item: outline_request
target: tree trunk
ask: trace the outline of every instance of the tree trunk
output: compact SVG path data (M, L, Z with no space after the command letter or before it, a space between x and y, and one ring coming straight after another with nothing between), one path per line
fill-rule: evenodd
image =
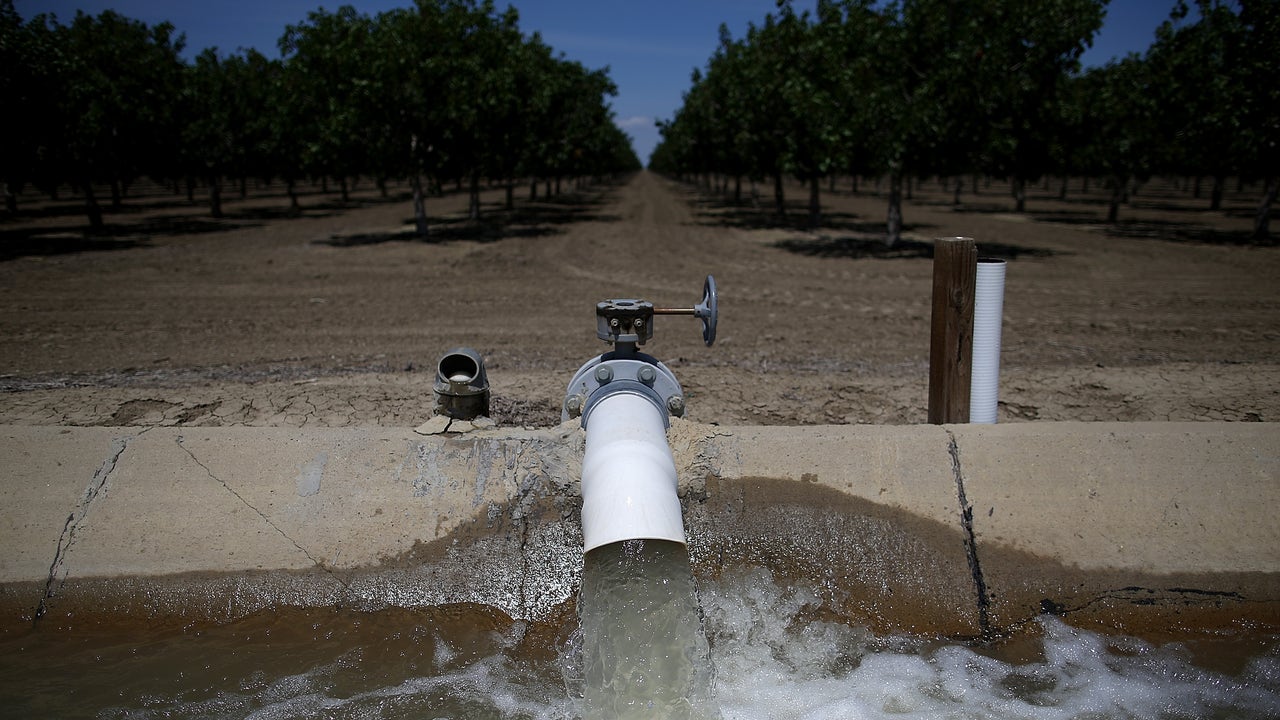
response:
M1214 174L1210 208L1211 211L1217 211L1221 209L1221 202L1224 194L1225 176L1218 174Z
M558 174L555 179L555 194L558 196L561 192L561 178Z
M820 189L819 177L815 175L810 178L809 209L809 228L814 231L821 225Z
M411 178L413 197L413 202L415 225L415 230L420 239L427 240L429 236L429 228L425 208L425 201L421 178L416 171Z
M1082 195L1086 195L1089 193L1090 177L1086 174L1082 179Z
M953 200L953 205L958 206L961 204L961 195L963 187L963 179L961 176L957 176L955 180Z
M859 191L859 177L857 173L853 173L851 181L851 192L853 195L857 195Z
M188 204L195 204L194 196L195 182L194 176L190 175L186 175L186 195Z
M240 199L243 200L247 199L247 177L242 175L239 179L239 189Z
M1202 194L1202 176L1196 175L1194 182L1193 199L1200 199Z
M1270 237L1269 223L1272 206L1277 198L1277 193L1280 188L1280 180L1275 176L1269 176L1265 182L1265 190L1255 218L1253 238L1258 241L1268 241Z
M290 202L290 206L289 210L291 215L297 215L301 213L300 205L296 189L295 181L291 178L286 181L286 189Z
M545 181L544 196L549 199L552 197L552 181L549 176Z
M209 186L210 215L214 218L223 218L221 191L221 179L216 176L209 176Z
M734 197L734 204L737 205L741 203L742 177L740 174L735 176Z
M510 179L506 185L505 209L508 211L514 211L515 207L514 198L515 179Z
M1114 224L1118 222L1118 213L1119 207L1123 200L1124 190L1128 182L1127 178L1123 178L1119 176L1113 176L1112 181L1112 190L1107 219L1107 223Z
M11 184L6 182L4 186L4 194L6 210L11 213L16 213L18 208L17 201L17 195Z
M535 179L533 179L530 184L529 201L536 201L537 197L538 181Z
M386 199L389 195L386 177L379 175L376 179L376 184L379 190L380 197Z
M1064 174L1061 179L1058 197L1059 200L1066 200L1068 191L1068 175Z
M1019 175L1014 175L1012 179L1011 188L1013 197L1015 201L1015 212L1020 213L1025 212L1026 196L1026 179Z
M892 247L900 240L902 227L902 194L903 174L900 164L894 163L890 171L890 190L885 243L887 247Z
M100 231L104 226L102 210L98 203L90 181L85 181L81 184L85 199L85 208L91 231Z
M478 171L471 174L469 193L469 208L468 215L470 220L477 221L480 219L480 179Z
M344 174L339 179L341 199L344 204L348 203L350 198L349 193L349 188L347 178Z
M784 188L782 175L780 171L774 172L774 189L775 211L776 215L780 218L785 217L786 213Z
M906 198L909 202L914 199L914 177L906 177Z
M122 205L122 195L120 183L118 179L112 179L110 183L111 204L112 210L119 210Z

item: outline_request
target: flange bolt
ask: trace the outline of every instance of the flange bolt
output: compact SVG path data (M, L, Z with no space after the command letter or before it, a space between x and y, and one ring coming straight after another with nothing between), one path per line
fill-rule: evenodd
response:
M594 374L597 381L603 384L612 381L613 377L613 372L612 368L606 365L602 365L597 367Z

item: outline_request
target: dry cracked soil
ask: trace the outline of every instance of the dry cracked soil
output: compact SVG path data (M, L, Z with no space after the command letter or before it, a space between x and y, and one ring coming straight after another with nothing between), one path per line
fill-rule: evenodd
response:
M824 222L816 231L804 228L801 187L787 188L795 202L787 219L776 219L762 192L746 187L740 200L644 172L627 178L529 201L524 187L515 211L504 211L501 187L484 193L485 220L468 222L463 193L430 199L434 233L426 242L411 234L411 205L402 187L386 198L365 186L344 204L316 191L304 198L302 213L290 215L279 189L256 189L219 220L159 189L127 200L101 235L84 235L78 204L25 197L22 213L0 219L0 424L148 426L415 426L430 417L435 360L450 347L471 346L484 355L493 392L492 415L502 425L542 426L557 423L566 383L582 362L608 349L595 335L594 303L605 298L641 298L672 307L699 301L704 274L715 274L720 296L719 339L708 349L691 317L660 317L647 351L667 362L685 387L691 420L724 424L909 424L926 422L932 240L949 236L974 236L981 254L1007 259L999 420L1177 420L1280 421L1280 246L1248 240L1254 201L1251 192L1231 195L1219 213L1171 184L1151 183L1124 207L1120 224L1106 225L1104 192L1040 190L1019 215L999 182L963 194L961 205L933 182L917 188L905 209L908 233L893 249L877 240L886 206L870 185L824 192Z

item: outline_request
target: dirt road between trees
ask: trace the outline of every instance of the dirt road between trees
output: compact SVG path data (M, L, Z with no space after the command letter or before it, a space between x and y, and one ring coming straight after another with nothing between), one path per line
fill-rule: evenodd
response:
M215 222L177 196L142 196L108 219L110 235L86 239L76 205L23 199L33 211L0 221L0 425L413 426L430 417L435 360L452 346L472 346L485 357L493 391L493 415L502 424L542 426L557 423L566 383L580 364L607 348L595 335L594 304L608 297L644 298L660 305L690 305L700 299L703 275L714 273L720 289L719 341L707 349L692 318L662 317L646 350L668 363L686 389L691 420L724 424L922 423L926 420L932 238L961 235L977 238L981 254L1008 259L999 420L1193 420L1280 421L1280 247L1248 242L1253 196L1231 197L1221 213L1171 186L1153 185L1122 210L1122 224L1105 226L1102 194L1055 199L1056 189L1030 197L1027 215L1014 214L1004 187L988 187L953 208L949 192L927 185L906 205L907 239L889 251L877 242L886 206L869 188L824 193L825 222L817 232L804 229L799 187L792 222L772 219L770 198L739 203L643 172L618 183L520 203L514 215L501 211L502 189L485 193L487 222L465 222L465 194L431 200L428 209L438 220L430 243L411 236L411 204L402 194L385 201L369 188L343 206L320 194L306 197L301 217L284 215L285 199L265 192L228 204L226 218Z

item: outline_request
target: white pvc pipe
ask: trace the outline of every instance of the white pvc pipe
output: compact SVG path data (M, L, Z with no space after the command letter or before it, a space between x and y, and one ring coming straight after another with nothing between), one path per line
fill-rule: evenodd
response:
M677 494L677 476L673 458L667 439L663 413L648 399L628 392L617 392L598 401L587 418L585 450L582 473L582 522L585 552L610 543L633 539L655 539L686 543L680 504Z
M996 424L1004 289L1006 265L1004 260L980 258L977 264L975 283L972 365L969 423Z

